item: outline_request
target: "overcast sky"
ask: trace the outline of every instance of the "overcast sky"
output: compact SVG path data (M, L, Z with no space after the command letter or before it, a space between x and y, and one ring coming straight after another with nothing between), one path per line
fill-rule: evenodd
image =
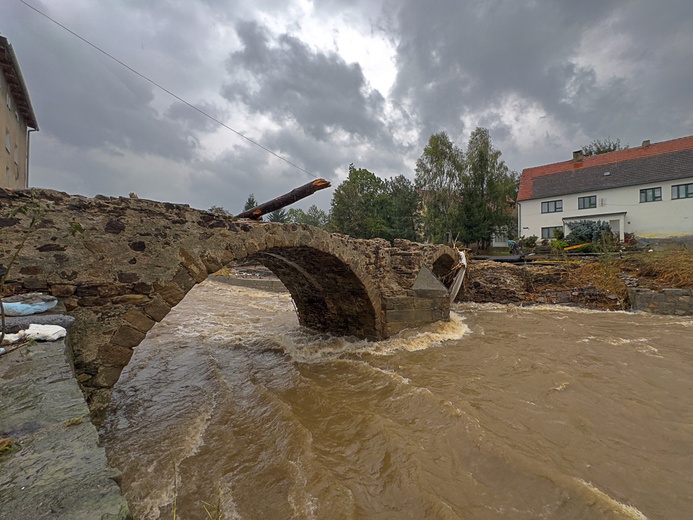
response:
M646 138L654 142L693 135L693 0L313 0L25 0L65 26L191 104L318 177L332 181L333 187L306 199L300 208L315 203L327 210L334 188L345 178L350 162L384 177L403 174L413 180L415 163L431 134L443 130L463 149L476 126L488 127L494 144L512 170L570 159L573 151L595 139L611 138L636 147ZM116 63L17 0L0 1L0 33L10 41L18 57L41 130L32 136L30 184L88 196L137 194L142 198L184 203L203 210L218 205L237 214L251 191L261 203L314 178L262 150Z

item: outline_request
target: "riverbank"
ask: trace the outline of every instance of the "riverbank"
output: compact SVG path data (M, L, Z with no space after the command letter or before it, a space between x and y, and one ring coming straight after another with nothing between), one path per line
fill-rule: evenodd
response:
M38 342L23 346L0 357L0 393L2 400L0 412L0 517L4 520L50 519L61 520L126 520L130 518L128 507L118 485L119 472L108 465L104 449L99 446L97 431L89 420L89 410L76 380L68 358L66 343L62 341Z
M641 252L621 255L594 257L547 257L542 260L520 265L488 261L471 261L465 286L458 296L458 301L528 305L535 304L559 304L606 310L642 310L659 314L693 315L693 253L684 250L653 253Z

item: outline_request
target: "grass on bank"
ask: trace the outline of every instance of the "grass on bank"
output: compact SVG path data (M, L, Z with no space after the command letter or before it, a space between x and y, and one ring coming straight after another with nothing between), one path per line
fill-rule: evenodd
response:
M618 264L623 271L639 278L646 278L652 280L655 284L670 288L693 288L693 251L681 250L679 251L672 251L632 254L618 260Z
M569 271L567 275L569 284L578 287L583 287L590 284L599 289L624 300L627 298L627 288L623 278L627 277L638 279L638 286L656 289L661 288L693 288L693 251L681 250L683 251L646 252L630 253L623 257L615 256L603 256L598 261L589 262Z

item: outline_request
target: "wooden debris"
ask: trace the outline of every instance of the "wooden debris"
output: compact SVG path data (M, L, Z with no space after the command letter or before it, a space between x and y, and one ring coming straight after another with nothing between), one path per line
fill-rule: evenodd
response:
M247 218L257 220L266 214L277 210L294 203L320 190L331 186L330 182L323 179L317 179L311 182L293 190L270 201L259 205L253 208L236 215L236 218Z

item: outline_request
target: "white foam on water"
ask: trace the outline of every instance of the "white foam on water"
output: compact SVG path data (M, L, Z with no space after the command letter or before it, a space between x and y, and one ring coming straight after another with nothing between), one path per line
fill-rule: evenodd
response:
M334 360L347 355L369 355L386 356L397 352L406 351L413 352L439 346L447 341L460 339L470 332L462 317L455 313L451 313L449 322L438 322L415 329L407 329L388 339L377 341L358 340L351 338L335 337L324 334L316 334L304 331L292 334L274 335L270 338L280 346L294 361L308 363L321 363Z
M647 343L650 340L647 338L613 338L606 341L609 344L617 346L623 345Z
M514 314L535 311L541 311L542 313L559 314L625 314L629 315L634 313L632 311L624 310L606 310L594 309L556 304L541 304L519 305L500 303L485 303L459 302L453 305L462 313L465 309L484 311L486 313L495 313Z
M626 519L639 520L649 520L644 514L634 507L623 503L616 500L611 497L597 488L592 484L579 478L575 478L575 481L596 498L602 504L613 511L622 514Z
M306 473L300 460L289 460L289 469L291 476L291 485L288 494L288 501L294 513L294 517L309 520L315 520L318 506L318 499L310 494L307 490L308 479Z
M665 358L659 352L657 348L649 344L651 340L648 338L613 338L606 341L609 344L615 346L626 346L633 345L636 352L649 356L659 358Z

